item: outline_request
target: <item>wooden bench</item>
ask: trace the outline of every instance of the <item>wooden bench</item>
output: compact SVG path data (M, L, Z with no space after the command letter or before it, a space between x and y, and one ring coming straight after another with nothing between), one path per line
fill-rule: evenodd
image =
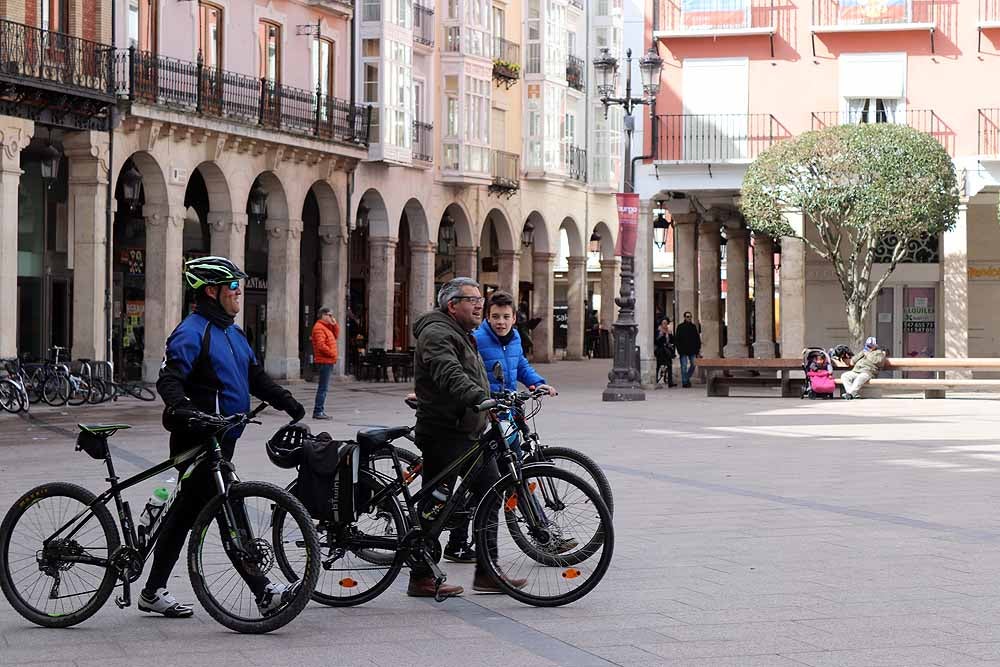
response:
M805 389L805 377L791 377L793 371L802 371L801 359L768 359L716 358L698 360L695 366L705 372L707 395L713 397L728 396L731 387L780 387L782 397L800 397ZM969 392L1000 392L1000 379L906 378L892 378L883 376L870 381L861 392L865 395L876 395L887 391L910 392L923 392L926 398L945 398L948 391ZM941 373L949 371L979 371L1000 372L1000 358L888 358L883 367L883 375L892 371ZM835 368L835 373L839 374L850 368ZM843 385L838 377L837 384Z

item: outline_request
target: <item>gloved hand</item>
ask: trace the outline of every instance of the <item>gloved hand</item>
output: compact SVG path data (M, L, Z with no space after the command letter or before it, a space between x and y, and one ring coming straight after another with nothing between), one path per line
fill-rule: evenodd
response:
M293 422L297 422L303 419L306 413L306 411L302 404L292 398L292 405L285 410L286 412L291 418Z

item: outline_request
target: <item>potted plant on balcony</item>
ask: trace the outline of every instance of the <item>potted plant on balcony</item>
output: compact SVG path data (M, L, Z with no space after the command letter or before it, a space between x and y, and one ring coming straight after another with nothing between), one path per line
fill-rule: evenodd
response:
M849 332L857 350L867 335L864 329L872 302L897 266L907 255L910 247L926 235L934 236L954 228L959 204L959 191L953 162L944 148L929 134L902 125L886 124L840 125L806 133L788 141L779 142L758 156L748 169L742 185L741 208L750 229L774 237L792 238L832 265L843 294ZM891 239L890 249L882 259L883 270L873 272L877 249ZM802 224L797 224L798 215L790 216L790 212L801 213Z
M519 78L520 64L498 58L493 60L493 76L496 78L514 80Z

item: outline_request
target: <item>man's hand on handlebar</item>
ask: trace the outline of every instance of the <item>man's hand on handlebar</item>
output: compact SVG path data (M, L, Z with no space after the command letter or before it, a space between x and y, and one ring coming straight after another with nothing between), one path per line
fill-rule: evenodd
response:
M538 394L543 392L549 396L553 397L558 395L558 391L553 387L547 384L540 384L540 385L528 387L533 391L531 392Z

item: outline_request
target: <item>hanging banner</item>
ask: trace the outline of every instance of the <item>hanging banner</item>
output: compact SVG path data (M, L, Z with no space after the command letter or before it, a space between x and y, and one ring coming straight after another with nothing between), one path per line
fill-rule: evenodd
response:
M614 255L624 257L634 257L638 226L639 198L639 193L616 193L619 224L619 232Z

